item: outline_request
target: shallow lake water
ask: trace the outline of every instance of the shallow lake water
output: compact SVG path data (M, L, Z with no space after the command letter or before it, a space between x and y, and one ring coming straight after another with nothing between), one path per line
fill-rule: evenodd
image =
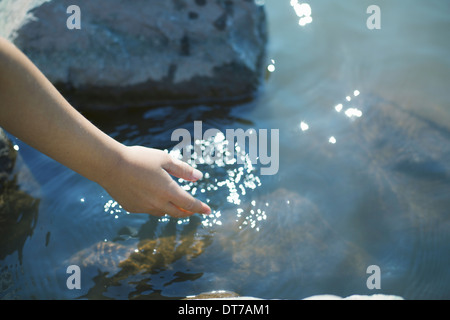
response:
M0 298L7 299L174 299L216 290L229 290L241 295L272 299L299 299L318 294L350 295L355 294L389 294L411 299L450 299L450 40L450 3L446 1L379 0L309 1L312 19L302 20L290 0L265 0L269 31L267 80L255 101L232 107L200 105L187 108L174 106L104 113L86 113L87 117L107 133L128 145L136 144L173 151L172 131L183 127L193 132L194 121L201 120L204 128L229 129L279 130L279 169L276 175L261 175L262 163L232 163L193 164L205 173L204 179L196 183L179 182L192 194L209 203L214 213L210 216L196 216L182 220L152 217L144 214L128 214L101 188L13 138L21 156L39 187L32 191L40 200L34 221L29 227L32 233L21 246L0 261L1 282ZM79 265L81 272L81 290L69 290L66 284L68 265ZM381 8L381 29L370 30L365 23L370 16L365 10L374 3ZM368 266L378 266L381 289L368 289ZM221 146L224 141L218 138L198 141L204 146Z

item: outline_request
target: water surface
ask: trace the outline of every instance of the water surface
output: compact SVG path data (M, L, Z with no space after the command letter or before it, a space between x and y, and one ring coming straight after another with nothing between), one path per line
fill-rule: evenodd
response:
M381 30L368 30L366 8L374 1L310 1L312 21L302 26L290 1L266 0L270 37L267 60L268 78L260 95L255 101L231 108L212 105L185 107L167 106L147 110L139 109L124 113L86 113L95 124L121 142L171 150L175 143L169 140L174 129L181 128L193 130L194 120L203 120L204 129L216 128L224 132L227 128L280 129L280 169L275 176L261 176L259 165L194 164L206 174L203 180L195 184L179 181L189 191L212 206L213 216L177 220L125 212L103 189L16 140L21 155L40 186L37 220L23 246L0 261L2 298L70 299L74 298L149 299L172 299L214 290L229 290L244 295L273 299L300 299L316 294L394 294L409 299L450 299L450 224L449 220L450 196L450 41L450 4L445 1L376 1L381 10ZM66 268L71 263L80 264L82 275L82 290L68 290ZM378 265L381 271L381 290L369 290L366 285L369 265ZM200 141L205 146L222 140Z

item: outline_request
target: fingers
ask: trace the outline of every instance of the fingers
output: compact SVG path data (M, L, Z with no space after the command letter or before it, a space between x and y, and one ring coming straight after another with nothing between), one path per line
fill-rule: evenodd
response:
M201 201L195 198L190 194L179 186L174 180L170 178L171 182L168 185L168 189L167 193L169 202L164 206L165 213L176 218L182 218L190 216L196 213L205 214L210 214L211 210L210 207ZM165 163L162 167L168 174L189 181L196 181L202 178L203 174L198 170L178 159L170 157L170 160Z
M177 186L172 189L171 202L179 208L188 212L193 213L208 214L212 213L210 207L201 201L195 198L190 194L179 186L174 181L173 184Z
M188 181L196 181L202 178L203 174L198 170L192 167L186 163L178 159L172 158L171 159L171 160L162 167L170 174L176 177L181 178Z
M190 216L194 214L196 212L191 212L177 206L170 202L166 205L165 209L165 213L172 217L177 218L185 218Z

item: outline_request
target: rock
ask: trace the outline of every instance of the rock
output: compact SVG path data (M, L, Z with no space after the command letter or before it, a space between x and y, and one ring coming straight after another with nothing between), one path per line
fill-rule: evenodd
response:
M115 242L109 241L96 243L76 253L63 263L63 265L75 264L83 268L83 273L96 280L94 285L83 298L97 299L101 296L104 297L103 292L100 296L98 292L102 292L113 286L117 286L122 282L138 276L155 274L162 270L170 269L172 264L183 259L190 261L201 255L211 243L210 236L198 237L196 228L200 222L196 221L190 226L186 226L182 236L174 234L156 238L129 239L125 241L119 241ZM176 225L176 218L166 227L169 229ZM100 280L104 275L109 275L105 281ZM132 292L135 291L134 283L129 284L133 287Z
M85 268L93 266L102 270L113 273L119 270L118 266L119 262L125 260L134 252L134 248L130 246L126 246L115 242L99 242L91 246L78 252L73 256L70 259L66 264L75 264Z
M221 286L230 285L237 287L244 282L249 283L253 281L259 285L260 293L264 287L268 290L260 295L266 296L273 296L272 287L283 288L289 291L301 286L309 296L309 291L326 290L327 282L335 281L338 274L340 281L347 283L365 281L364 274L370 260L366 252L355 243L348 242L344 236L335 231L334 226L329 224L318 206L309 199L291 190L280 188L268 194L258 196L254 206L252 203L240 205L243 210L240 221L234 221L230 219L223 223L221 232L216 234L214 245L220 243L219 247L211 249L209 259L220 261L226 256L230 256L233 263L229 268L229 272L215 275L214 282ZM293 278L279 277L283 273L297 275ZM224 210L223 217L232 216L233 212ZM252 221L245 225L244 221ZM217 252L217 257L211 254ZM254 230L258 225L259 231Z
M32 235L37 220L39 200L30 195L22 189L19 181L20 177L15 170L17 157L17 152L13 149L13 145L1 128L0 131L0 242L2 245L0 248L0 261L8 255L16 251L18 252L20 262L22 262L22 249L27 238Z
M2 190L4 183L9 179L11 174L13 170L17 155L17 152L13 149L13 145L6 135L4 131L0 127L0 190Z
M375 294L373 295L353 295L346 297L342 297L334 295L328 294L324 294L320 295L310 296L301 300L404 300L402 297L394 295ZM202 293L198 295L190 296L186 297L185 300L266 300L261 298L255 297L245 296L241 296L236 293L228 291L213 291L211 292Z
M198 295L188 296L183 300L233 300L242 298L236 293L231 291L221 290L216 290L218 291L214 291L202 293Z
M210 101L229 102L242 101L253 97L260 85L266 40L266 24L264 8L249 0L216 0L194 1L181 0L161 1L139 1L101 0L78 3L81 13L81 29L68 30L67 21L71 14L66 12L70 5L77 5L77 1L32 0L22 1L0 0L0 35L14 42L43 72L76 107L100 108L106 106L148 105L172 102L195 103Z
M304 300L404 300L402 297L394 295L375 294L373 295L353 295L346 297L342 297L334 295L325 294L323 295L317 295L313 296L303 299Z
M208 252L208 267L214 269L216 264L230 264L229 269L218 274L208 276L218 289L225 287L239 287L242 283L252 281L256 284L270 288L276 285L287 287L294 285L303 286L324 285L328 274L337 273L348 283L353 278L361 280L358 276L368 266L368 257L359 247L346 241L333 230L322 217L316 206L307 199L294 192L284 189L278 189L271 193L260 197L257 202L262 204L267 212L267 220L261 224L279 225L274 229L261 229L258 233L250 226L240 228L251 214L251 209L259 210L250 203L242 206L244 210L240 221L230 218L222 224L220 232L201 235L201 220L193 216L187 225L183 226L181 231L154 238L135 239L117 242L100 242L73 255L64 265L73 264L78 265L93 278L102 274L108 274L107 282L97 281L85 297L96 299L98 290L104 290L138 277L156 274L162 270L167 270L178 261L184 261L186 269L191 262L191 268L202 261L195 260ZM237 299L237 295L217 290L214 294L206 294L185 297L189 299L215 299L222 298ZM301 277L284 281L279 275L283 272L292 272L293 268ZM128 290L136 298L142 298L132 283L124 292ZM191 272L191 278L204 277L203 273ZM176 223L175 219L164 228L171 231ZM224 217L233 217L233 211L223 211ZM138 234L144 235L145 224ZM150 220L147 227L153 224L155 220Z

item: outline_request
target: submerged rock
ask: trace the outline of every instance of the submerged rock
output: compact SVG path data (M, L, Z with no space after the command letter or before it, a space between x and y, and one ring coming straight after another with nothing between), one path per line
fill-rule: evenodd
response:
M33 0L17 2L6 0L0 0L0 35L8 38L27 54L31 59L56 86L79 107L99 107L107 105L145 105L169 102L230 101L240 101L253 97L260 84L266 40L266 24L264 8L251 1L223 0L191 1L183 0L161 1L140 1L101 0L86 2L73 1ZM66 11L70 5L79 5L81 29L68 30L67 21L72 14Z
M15 164L17 153L13 148L13 146L11 142L6 135L0 127L0 190L2 189L5 182L9 179Z
M180 260L190 261L201 255L211 243L211 236L200 236L196 233L199 222L196 221L185 227L182 235L170 234L156 238L152 237L148 238L144 230L148 225L144 224L139 232L140 239L129 239L125 241L108 242L102 241L94 244L78 252L65 261L63 265L76 264L83 268L83 273L93 278L94 284L82 298L101 299L106 298L105 292L110 288L124 283L135 277L146 277L154 275L163 270L170 269L172 264ZM128 298L142 298L141 293L134 287ZM169 230L176 225L176 219L174 219L166 226ZM134 282L128 284L134 286ZM150 219L148 224L152 224Z
M200 235L200 221L194 217L182 231L160 237L121 242L100 242L73 255L65 264L76 264L82 267L85 273L91 268L91 276L95 284L84 297L96 299L105 297L104 293L110 288L126 282L130 285L130 279L146 279L162 271L171 269L174 263L181 260L187 265L191 262L192 267L203 262L198 260L201 255L208 254L208 267L214 268L214 264L230 264L229 270L220 275L206 276L219 288L232 285L236 287L244 281L254 281L256 285L262 281L266 287L283 281L279 274L296 270L300 277L283 286L321 284L323 276L337 271L346 282L352 277L364 271L367 264L367 256L362 249L337 235L322 217L316 206L304 197L285 189L280 189L259 198L263 204L268 203L270 212L264 225L280 225L275 229L263 229L257 233L252 227L240 228L252 206L248 203L249 211L245 209L240 222L230 218L217 233ZM233 298L228 292L218 291L213 295L202 295L196 298ZM123 288L124 292L131 291L134 298L148 297L140 294L139 287ZM205 276L203 272L197 274L192 270L189 276L194 279ZM168 230L176 224L174 220L167 226ZM232 217L233 212L224 212L224 216Z
M15 172L18 155L11 142L0 127L0 261L8 255L18 251L19 261L22 262L22 249L27 238L32 235L37 220L39 200L29 194L22 186L23 181L21 172Z
M338 296L329 294L324 294L320 295L310 296L301 300L404 300L402 297L394 295L375 294L373 295L354 295L343 297ZM212 291L193 296L189 296L184 300L265 300L257 297L241 296L236 293L227 291Z

